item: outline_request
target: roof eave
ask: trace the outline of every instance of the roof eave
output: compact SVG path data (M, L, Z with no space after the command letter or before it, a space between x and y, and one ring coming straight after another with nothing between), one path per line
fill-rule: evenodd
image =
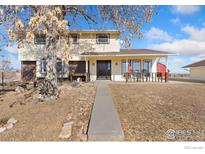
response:
M108 33L117 34L121 34L121 31L117 30L66 30L67 33L72 33L70 34L77 33L91 33L95 34L100 33Z
M120 57L127 56L172 56L177 54L103 54L101 55L80 55L83 56L89 56L93 57L100 56L116 56Z
M194 66L188 65L181 68L191 68L200 67L204 67L205 65Z

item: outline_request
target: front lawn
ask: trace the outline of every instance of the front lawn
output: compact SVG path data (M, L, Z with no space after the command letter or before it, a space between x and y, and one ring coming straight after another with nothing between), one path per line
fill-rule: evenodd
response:
M21 93L13 92L9 92L0 96L0 120L12 117L19 121L12 128L0 133L0 141L63 141L59 137L62 127L67 118L68 115L71 115L72 121L73 121L72 134L70 138L64 140L78 141L80 140L78 136L79 133L82 133L82 127L85 131L83 132L86 133L86 131L90 117L92 105L94 101L95 91L95 87L93 83L83 83L78 87L72 87L70 83L65 83L60 87L61 91L60 97L58 100L54 100L46 102L36 102L36 100L31 97L25 100L26 92Z
M193 84L111 84L110 86L115 104L119 113L121 121L122 126L125 134L125 140L130 141L191 141L198 141L205 140L205 85ZM170 129L170 133L166 131Z

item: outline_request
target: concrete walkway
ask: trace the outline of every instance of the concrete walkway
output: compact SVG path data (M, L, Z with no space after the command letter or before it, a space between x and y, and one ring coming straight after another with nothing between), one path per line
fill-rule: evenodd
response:
M91 119L88 131L88 140L91 141L122 141L124 138L124 134L122 130L119 118L112 99L111 93L107 85L110 81L98 81L96 82L97 86L97 90L94 104L91 116Z

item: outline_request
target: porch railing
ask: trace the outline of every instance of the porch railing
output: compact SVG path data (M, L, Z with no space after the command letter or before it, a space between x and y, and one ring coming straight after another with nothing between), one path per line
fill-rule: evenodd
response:
M132 73L125 73L125 76L126 82L164 82L162 81L167 82L168 80L168 74L167 72L161 73L163 72L158 72L154 73L150 72L143 73L145 72L134 72Z

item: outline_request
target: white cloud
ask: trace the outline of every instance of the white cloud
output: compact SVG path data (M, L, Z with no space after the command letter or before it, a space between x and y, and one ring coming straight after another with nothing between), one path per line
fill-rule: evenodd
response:
M4 49L5 50L11 53L17 53L18 49L16 45L11 45L13 46L5 46Z
M179 5L171 7L173 8L173 12L176 13L174 12L186 15L192 14L199 11L200 9L200 7L195 5Z
M167 32L155 27L152 27L145 35L146 38L150 40L166 41L172 41L173 40L172 36L170 36Z
M184 40L175 40L172 42L168 42L157 44L153 44L152 43L151 48L160 50L173 52L185 55L193 56L196 55L205 55L205 42L198 41L186 39L182 39Z
M150 47L153 49L161 50L164 51L168 51L180 54L181 55L185 55L197 57L201 59L201 58L205 58L205 28L201 28L201 29L191 26L187 26L183 28L182 27L181 31L190 36L186 39L174 39L174 40L170 42L165 42L156 44L152 44L148 47Z
M204 54L197 56L195 56L190 58L191 62L189 63L192 63L200 61L205 59L205 54L203 55Z
M182 31L188 34L192 40L201 41L205 41L205 28L203 28L199 29L192 26L187 26L183 28L182 27Z

